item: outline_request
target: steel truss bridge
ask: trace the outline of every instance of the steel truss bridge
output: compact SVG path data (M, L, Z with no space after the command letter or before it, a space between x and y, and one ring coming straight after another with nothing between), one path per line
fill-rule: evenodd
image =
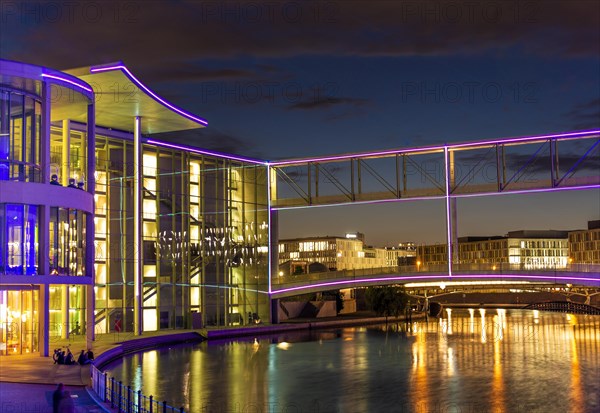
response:
M415 284L431 283L451 288L456 283L460 283L463 290L468 285L539 287L547 288L570 285L587 289L600 289L600 266L570 265L557 269L530 269L512 265L472 265L458 264L457 200L461 198L515 194L600 189L600 130L586 131L480 141L279 161L268 163L271 213L271 281L269 292L273 299L300 294L334 289L374 285L403 284L409 287ZM297 276L279 277L274 269L278 264L277 211L290 209L372 203L413 201L441 200L445 202L447 265L439 267L400 267L316 273Z

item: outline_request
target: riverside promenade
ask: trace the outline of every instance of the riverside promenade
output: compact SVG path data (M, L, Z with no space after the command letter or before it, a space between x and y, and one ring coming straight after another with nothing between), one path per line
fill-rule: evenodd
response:
M111 413L117 411L98 399L91 387L91 366L67 365L54 364L52 357L42 357L37 353L27 355L5 356L0 357L0 413L41 413L52 412L52 393L61 382L72 394L77 413ZM51 342L50 353L59 348L69 348L76 358L81 350L92 349L95 356L94 365L101 370L109 363L119 359L124 355L167 345L208 340L220 340L241 337L275 334L287 331L339 327L379 323L385 322L385 318L364 314L357 314L320 319L297 319L293 321L274 325L264 324L253 326L192 330L163 330L155 332L146 332L141 336L136 336L132 333L114 333L97 335L95 341L89 343L84 336L76 335L66 339L57 339ZM397 319L388 318L391 323Z

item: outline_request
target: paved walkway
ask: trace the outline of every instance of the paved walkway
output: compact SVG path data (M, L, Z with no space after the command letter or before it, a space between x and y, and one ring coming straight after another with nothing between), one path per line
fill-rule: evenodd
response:
M0 382L0 413L52 413L52 394L57 386L48 384L31 384ZM109 411L97 403L90 395L87 388L83 386L65 386L66 390L70 391L75 405L77 413L103 413Z

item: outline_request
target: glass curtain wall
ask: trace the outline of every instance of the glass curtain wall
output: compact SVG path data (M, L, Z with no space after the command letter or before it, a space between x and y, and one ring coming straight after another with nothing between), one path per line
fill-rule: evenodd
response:
M0 180L10 180L26 182L40 182L41 178L40 158L41 104L35 97L6 90L0 89Z
M18 204L0 204L0 274L13 275L37 275L39 267L39 249L38 238L39 234L38 221L39 210L38 206Z
M14 355L25 354L39 351L39 316L38 312L39 294L37 290L24 287L20 288L0 289L0 355Z
M170 328L190 328L194 326L245 324L262 318L268 320L268 227L266 171L262 166L246 165L228 160L145 145L143 149L142 230L143 324L146 331ZM133 331L133 174L132 161L133 151L131 142L98 136L96 140L97 171L96 176L96 258L96 332Z

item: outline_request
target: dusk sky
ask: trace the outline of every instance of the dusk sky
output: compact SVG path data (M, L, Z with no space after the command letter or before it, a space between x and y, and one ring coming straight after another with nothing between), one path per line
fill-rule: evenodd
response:
M122 60L139 79L170 101L208 120L209 128L172 137L182 143L269 160L446 143L473 140L583 130L600 129L600 2L596 1L359 1L189 1L58 2L0 2L0 57L62 69ZM281 212L280 233L281 238L363 231L369 244L392 245L401 241L444 242L445 203L429 201ZM460 235L502 235L514 229L585 229L588 220L600 219L600 191L596 190L558 194L505 196L459 202ZM598 147L590 158L600 164Z

